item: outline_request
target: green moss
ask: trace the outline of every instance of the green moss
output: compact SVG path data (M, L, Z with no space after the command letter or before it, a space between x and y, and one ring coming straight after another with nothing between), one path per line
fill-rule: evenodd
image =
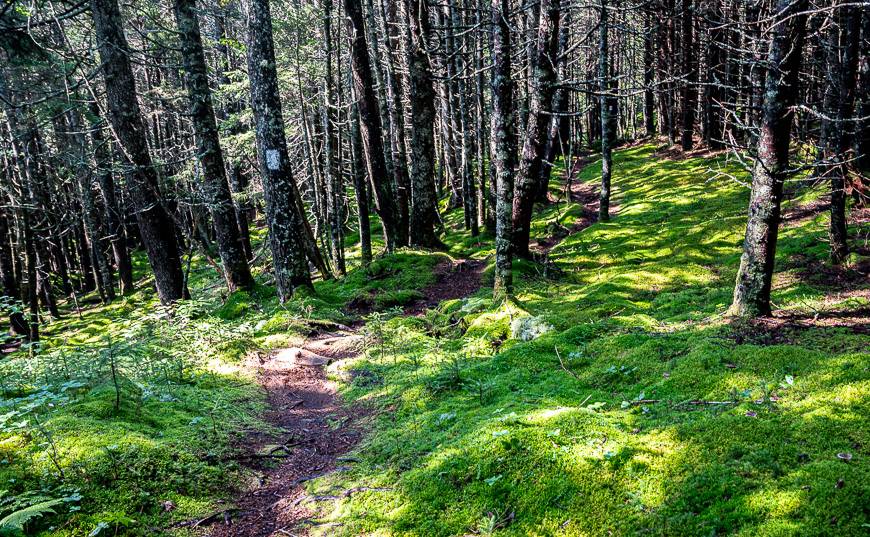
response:
M422 323L383 323L389 345L387 354L371 351L354 366L369 370L381 381L346 385L344 396L388 407L357 454L361 461L350 471L313 482L312 493L366 486L388 489L357 494L322 507L322 519L342 524L330 533L427 536L483 533L497 525L496 535L865 535L868 522L870 468L864 452L870 433L870 337L844 329L815 328L791 329L772 336L756 328L725 325L720 316L729 303L740 252L748 192L739 183L712 177L708 170L723 167L739 177L744 173L716 159L658 160L649 146L620 151L615 158L616 218L566 238L550 253L563 275L559 280L543 279L537 266L522 261L516 265L517 301L465 312L462 300L445 303ZM859 310L863 300L835 295L789 268L794 255L824 261L824 217L783 229L774 301L794 312ZM544 236L580 215L576 205L548 206L536 215L532 235ZM492 253L462 232L459 212L445 218L449 246L478 257ZM510 339L511 320L530 316L549 322L555 329L527 343ZM595 181L601 165L593 163L579 175L582 181ZM851 462L842 462L837 453L852 453ZM452 331L441 328L445 322L461 328Z

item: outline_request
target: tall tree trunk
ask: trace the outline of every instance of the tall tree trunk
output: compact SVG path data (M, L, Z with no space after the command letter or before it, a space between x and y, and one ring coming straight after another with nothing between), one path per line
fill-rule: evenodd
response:
M683 0L682 15L682 75L686 78L682 88L681 109L681 121L682 125L681 136L681 146L684 151L692 150L693 144L696 100L697 100L697 81L698 77L694 46L693 13L692 0Z
M658 14L649 9L645 14L645 23L643 65L644 97L644 123L647 137L653 137L656 133L655 103L653 83L654 85L654 39L658 32L658 22L653 21Z
M600 0L599 39L599 63L598 72L600 117L601 115L601 152L602 166L601 183L599 199L599 220L604 222L609 220L609 212L611 189L612 161L613 125L611 105L613 100L608 97L611 90L609 58L609 36L608 9L606 0Z
M430 19L428 3L424 0L408 0L407 9L409 20L410 41L408 45L408 81L411 98L411 140L410 144L411 166L410 241L412 245L426 247L439 247L441 243L435 233L435 225L437 217L437 202L435 184L435 142L434 137L435 115L435 92L428 50L430 35Z
M93 189L93 178L90 163L89 149L86 137L83 133L80 117L77 110L71 110L66 114L67 122L69 146L76 161L74 169L76 174L79 199L81 203L82 220L89 252L96 272L98 291L103 302L107 303L115 298L115 291L109 261L106 256L98 222L98 214Z
M740 316L770 315L770 295L781 210L783 185L789 169L789 147L794 116L793 106L796 100L805 32L807 0L778 0L770 45L761 131L754 168L748 220L740 266L730 312Z
M297 287L313 288L305 250L304 214L300 212L298 195L287 150L279 91L272 33L272 23L268 0L252 0L250 4L248 26L248 67L251 84L251 106L254 115L257 151L262 178L270 245L271 250L278 297L282 304L290 298Z
M362 141L359 125L358 111L354 103L351 115L351 143L352 171L358 210L358 223L360 239L361 259L364 267L372 262L372 250L370 226L369 201Z
M196 10L196 0L174 0L174 13L178 25L182 56L185 71L190 109L197 147L197 156L202 166L203 188L211 217L218 251L223 267L225 280L230 293L236 289L253 290L254 282L248 265L232 199L215 119L205 57Z
M831 23L828 30L826 73L826 87L824 105L826 116L822 123L819 173L828 175L831 187L830 223L829 234L831 262L836 265L844 263L849 255L847 227L846 165L847 153L851 145L850 135L851 126L847 123L853 116L860 41L860 15L857 9L848 5L834 6Z
M344 196L342 178L337 165L336 156L336 139L333 127L334 123L334 103L332 47L332 12L333 4L331 0L324 0L322 5L323 15L325 69L323 85L324 104L322 114L322 119L324 135L324 155L328 201L327 206L329 225L330 251L333 266L337 276L343 276L346 272L343 243L343 200Z
M354 87L358 98L358 107L361 124L361 131L368 172L374 188L375 207L383 225L387 250L391 252L408 244L408 231L399 225L399 213L397 201L387 171L384 157L382 128L377 99L374 92L374 80L372 76L368 49L366 43L366 34L361 3L355 0L343 0L344 9L347 15L351 37L351 52Z
M491 126L493 166L495 170L497 199L495 215L496 225L496 259L494 289L494 295L509 294L513 292L512 269L513 247L513 231L512 208L514 196L514 171L516 155L516 141L514 131L515 114L513 96L513 84L511 76L511 59L510 8L508 0L492 0L491 8L493 33L492 54L492 107Z
M11 240L8 210L0 207L0 276L2 276L2 295L17 302L20 292L15 272L13 254L11 246ZM17 310L10 310L9 321L10 330L13 335L28 336L28 327L22 312Z
M379 0L378 3L381 14L381 31L388 37L387 42L398 41L396 46L388 45L385 63L387 106L392 129L390 140L395 179L399 195L400 220L404 228L409 226L412 188L409 170L410 165L406 139L406 109L403 98L408 90L408 84L396 71L393 49L399 51L406 73L411 38L406 18L404 24L399 24L397 14L399 10L396 2L391 2L389 12L384 4L386 0ZM409 243L413 240L409 232ZM413 99L407 98L409 105Z
M569 91L565 88L560 88L555 92L552 108L553 114L551 118L547 143L541 167L541 175L536 199L542 202L546 201L552 169L557 157L564 155L566 145L570 143L568 132L569 122L567 115L569 104ZM569 44L570 10L565 10L559 30L558 53L559 57L556 65L559 73L559 77L563 82L566 78L566 59L565 55Z
M859 55L859 85L856 94L858 102L856 106L857 117L861 118L856 125L855 147L858 158L858 167L863 173L864 197L862 201L866 204L868 200L865 196L870 196L870 9L861 9L861 35Z
M247 190L250 182L248 174L242 169L240 157L228 158L227 176L231 191L234 196L237 223L246 259L251 260L253 255L250 237L250 223L255 217L255 208L250 200L250 196ZM228 32L226 24L227 12L231 9L232 3L222 9L215 18L216 34L218 38L216 49L219 55L217 66L217 75L221 85L228 85L230 81L226 73L230 70L232 65L230 49L226 44L231 38ZM239 113L245 106L244 101L234 98L218 108L219 119L225 120L233 113ZM243 132L247 128L242 121L235 121L229 129L229 134L235 135Z
M514 254L526 258L529 254L530 227L535 196L540 178L543 153L547 138L555 81L555 60L557 56L560 0L542 0L540 7L540 18L538 26L537 43L534 61L535 85L531 94L527 124L521 159L517 170L516 187L513 204L513 238Z
M106 89L110 120L128 165L132 166L129 187L140 232L155 279L158 296L164 305L181 299L186 295L176 234L175 225L163 205L157 173L148 150L129 57L129 48L122 27L122 21L117 0L91 0L91 11L96 31Z
M704 105L707 127L704 131L704 135L707 145L712 149L720 149L724 147L723 136L724 111L721 104L723 99L723 88L727 87L726 73L723 67L723 56L724 38L722 6L717 1L709 4L707 13L705 18L708 22L709 27L708 34L706 79L704 86Z
M127 245L127 238L117 197L111 161L110 143L103 136L103 127L96 102L91 104L92 122L90 126L92 146L96 168L98 186L103 200L108 239L111 245L119 280L119 290L122 295L131 292L133 288L133 278L132 263Z

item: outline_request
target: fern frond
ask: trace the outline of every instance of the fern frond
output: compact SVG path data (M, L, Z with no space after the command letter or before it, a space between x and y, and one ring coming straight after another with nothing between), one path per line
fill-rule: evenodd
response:
M62 499L51 499L53 500L44 501L16 511L12 513L0 520L0 531L4 531L14 530L23 531L26 523L35 518L41 517L46 514L55 514L54 507L62 503Z

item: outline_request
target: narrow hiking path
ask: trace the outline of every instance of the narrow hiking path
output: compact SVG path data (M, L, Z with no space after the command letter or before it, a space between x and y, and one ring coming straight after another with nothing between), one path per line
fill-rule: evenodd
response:
M305 489L306 482L331 473L349 470L355 459L344 456L358 445L375 410L358 405L348 406L342 402L335 382L328 378L326 367L337 362L340 370L342 361L358 357L365 351L362 333L363 322L350 326L336 325L331 329L315 332L298 347L280 349L269 354L251 357L246 365L256 372L258 381L266 391L269 410L265 418L280 431L279 437L257 432L247 439L247 448L242 460L252 473L252 481L229 509L219 511L206 518L190 523L195 527L209 527L208 535L215 537L241 536L246 537L297 536L306 535L315 522L316 504L346 497L360 491L352 489L329 496L309 496ZM434 267L435 281L422 290L423 297L405 306L402 314L417 316L445 301L471 296L480 289L486 260L450 258ZM538 244L545 254L567 236L581 231L597 221L598 194L595 185L577 182L570 189L570 200L583 205L583 214L559 235L539 240ZM354 372L343 370L350 377Z
M354 460L341 458L361 442L366 423L375 411L359 405L347 406L342 402L335 382L328 378L326 367L332 363L359 357L365 350L361 323L352 327L337 325L333 329L315 333L298 347L280 349L269 354L250 357L246 365L255 372L258 381L266 392L269 409L266 418L281 434L277 437L264 433L254 433L246 439L247 445L242 461L251 470L252 480L231 507L190 523L191 527L209 527L209 535L216 537L262 537L284 535L307 535L315 513L314 504L348 496L358 491L348 490L335 497L310 497L305 490L305 482L334 472L347 471ZM408 305L404 310L404 315L419 315L442 301L471 295L481 287L484 261L464 259L448 259L434 268L436 280L422 291L423 298Z
M331 472L344 470L340 457L357 445L362 435L362 425L371 412L359 406L349 407L341 403L335 383L327 377L325 366L332 362L355 357L362 353L363 339L353 328L338 325L335 330L317 334L298 347L279 350L265 357L258 356L250 359L249 367L256 370L258 381L266 391L269 411L266 417L280 432L278 438L264 434L255 434L247 439L250 448L243 460L252 472L254 480L236 501L233 508L210 521L213 525L211 536L252 536L293 535L312 515L304 489L305 482Z

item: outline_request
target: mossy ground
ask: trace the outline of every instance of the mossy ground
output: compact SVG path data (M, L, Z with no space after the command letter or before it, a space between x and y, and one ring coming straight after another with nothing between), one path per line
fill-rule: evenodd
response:
M385 341L352 367L368 369L380 382L346 386L346 398L384 407L353 471L310 484L318 495L361 486L390 489L358 493L320 511L328 534L445 536L475 533L505 535L866 535L870 518L870 466L867 449L870 432L870 336L844 328L785 328L775 333L727 322L722 315L729 303L740 252L748 192L738 181L714 173L726 164L720 159L665 160L655 157L652 146L617 152L614 174L618 215L565 239L549 254L563 275L547 281L530 265L518 264L516 301L490 306L484 288L476 298L449 304L420 320L397 317L381 322ZM796 311L859 309L868 301L809 281L794 260L797 254L824 262L826 214L782 230L774 301L778 308ZM510 338L510 320L527 314L553 329L530 343ZM565 227L581 213L575 204L547 207L534 222L539 237L557 217ZM483 258L490 247L459 232L457 215L449 215L451 245ZM581 173L580 181L596 181L601 165L592 164ZM819 192L805 188L793 203L814 198ZM728 172L745 179L741 171L726 166Z
M783 328L774 333L724 320L739 258L748 192L736 181L712 172L724 165L720 159L665 160L654 156L654 146L620 150L615 157L614 182L618 214L564 240L549 253L560 272L554 276L527 262L516 262L516 298L493 305L486 286L474 297L448 302L418 318L403 318L394 307L415 299L446 254L406 250L360 269L354 249L348 252L352 269L346 279L316 283L316 294L303 293L279 306L263 266L257 268L258 291L224 296L209 266L195 258L190 288L195 298L167 322L148 287L111 305L93 307L50 324L41 353L29 358L24 351L3 361L3 412L33 404L25 425L0 433L0 488L18 497L40 494L70 500L34 531L55 535L86 535L103 522L106 533L153 534L175 522L209 514L244 475L234 460L245 432L262 429L263 393L238 364L244 353L296 344L318 323L350 321L360 311L381 310L368 318L368 353L348 366L369 371L341 387L347 401L379 408L352 470L309 483L312 492L378 487L322 506L320 532L343 535L753 535L866 535L870 518L870 360L870 337L848 328ZM775 306L798 313L857 309L868 306L867 293L841 292L807 275L801 263L825 260L825 214L783 228L777 262ZM461 214L455 211L444 217L450 256L486 259L491 253L491 237L472 238L461 229ZM555 223L569 228L582 211L574 202L543 207L534 220L532 236L547 236ZM511 322L526 315L542 336L527 342L516 338ZM601 166L593 163L581 172L579 181L595 182ZM819 192L804 188L794 202L811 200ZM110 379L114 361L120 381Z

